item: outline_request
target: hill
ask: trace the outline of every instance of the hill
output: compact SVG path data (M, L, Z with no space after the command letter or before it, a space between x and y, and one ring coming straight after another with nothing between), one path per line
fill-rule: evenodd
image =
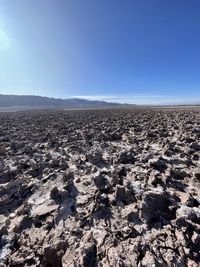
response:
M7 108L5 109L14 108L24 108L22 109L31 108L35 109L40 108L46 108L44 109L53 108L58 108L58 109L62 108L66 109L93 108L111 108L118 107L131 106L127 104L113 103L112 103L104 101L90 100L75 98L66 99L62 99L46 97L30 95L6 95L0 94L0 108Z

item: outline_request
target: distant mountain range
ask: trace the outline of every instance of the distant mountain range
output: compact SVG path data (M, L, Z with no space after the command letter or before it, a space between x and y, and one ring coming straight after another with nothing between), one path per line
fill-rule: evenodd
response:
M133 106L128 104L112 103L104 101L90 100L75 98L65 99L61 99L45 97L40 96L28 95L6 95L0 94L0 107L1 111L3 109L7 110L12 109L44 109L42 108L49 109L53 108L60 109L72 109L93 108L107 108L126 107Z

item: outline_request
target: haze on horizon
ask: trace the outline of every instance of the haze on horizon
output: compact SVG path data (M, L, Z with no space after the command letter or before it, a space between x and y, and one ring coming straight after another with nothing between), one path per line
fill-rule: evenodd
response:
M91 0L62 0L58 1L50 0L0 0L0 94L21 94L38 95L61 98L75 97L140 104L153 104L174 102L194 102L200 100L200 55L199 51L200 43L200 2L196 0L189 1L183 0L142 0L128 0L124 1L116 0L103 1Z

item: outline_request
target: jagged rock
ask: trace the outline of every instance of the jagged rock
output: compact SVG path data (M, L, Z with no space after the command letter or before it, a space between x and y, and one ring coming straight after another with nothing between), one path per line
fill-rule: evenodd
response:
M196 221L200 219L200 209L199 209L195 207L189 207L182 205L181 207L177 209L176 213L176 217L178 218L182 218L193 221L194 222L198 222Z
M39 167L37 163L34 159L31 159L29 163L32 169L35 170L39 169Z
M150 166L157 170L161 172L163 172L167 169L167 165L166 161L162 160L164 159L159 159L157 160L150 160L149 163L150 161Z
M148 180L148 184L149 184L155 187L158 185L162 184L162 179L160 175L156 173L152 172L154 173L151 173Z
M132 181L130 187L131 187L133 191L136 196L141 196L143 193L145 189L145 184L143 182L139 181Z
M59 168L62 170L65 170L69 168L69 167L68 163L64 160L61 160L59 164Z
M141 263L141 266L145 267L152 266L161 267L163 266L163 262L160 258L159 260L157 259L156 258L150 251L147 251L144 256Z
M176 169L172 169L171 171L171 175L174 179L181 180L188 176L187 172L183 170Z
M105 162L103 158L102 153L99 151L91 151L90 153L86 154L86 159L93 164L97 166L100 166L105 164Z
M200 151L200 145L199 144L194 142L194 144L193 142L190 146L193 150L198 151Z
M59 203L67 199L70 195L73 185L72 183L72 185L67 187L67 188L65 186L65 189L64 188L62 189L58 189L56 186L52 188L50 194L50 198L54 200L57 203ZM64 190L66 189L67 189L68 190Z
M133 164L135 161L135 157L133 153L133 151L125 150L126 151L122 151L119 155L117 159L117 163L120 164Z
M53 168L55 168L59 166L59 160L57 159L52 159L50 162L50 166Z
M63 180L64 184L66 181L67 183L72 181L74 179L74 175L72 171L68 170L63 176Z
M34 209L31 212L31 216L34 217L39 216L43 216L47 214L49 214L58 209L58 205L57 204L53 204L50 200L49 203L47 200L46 203L43 204L38 206Z
M60 197L59 191L57 187L56 186L54 187L53 188L50 193L50 197L53 199L58 201Z
M198 154L194 154L192 158L194 161L198 161L199 159L199 155Z
M137 266L137 264L139 256L137 251L133 251L135 250L127 244L121 244L117 246L113 246L109 247L106 254L107 254L106 256L102 261L103 266L123 266L123 263L126 262L126 266L129 267L133 266ZM125 251L128 251L127 255L126 253L125 255Z
M169 201L168 197L167 196L163 191L157 190L156 189L154 190L145 192L142 197L141 208L141 216L148 222L154 222L159 221L161 217L168 219L170 218Z
M106 267L114 266L141 267L150 265L161 266L199 266L200 226L199 140L200 108L187 108L177 109L170 108L113 110L57 111L36 111L9 113L0 113L0 254L0 266L33 266L38 267L91 266Z
M50 245L46 245L44 248L44 260L43 260L45 264L45 266L56 266L61 267L62 265L62 253L63 255L62 251L55 248Z
M125 187L118 185L116 187L116 191L115 195L116 201L120 201L125 205L127 205L133 203L135 200L135 196L133 191L125 188Z
M100 174L94 177L94 182L96 186L99 190L108 189L110 186L110 184L108 180L105 175L100 173Z

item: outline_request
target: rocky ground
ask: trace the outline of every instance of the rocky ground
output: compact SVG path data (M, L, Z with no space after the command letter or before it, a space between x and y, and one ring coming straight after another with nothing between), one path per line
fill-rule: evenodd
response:
M8 113L0 113L0 266L10 266L79 267L83 266L87 267L158 266L199 266L200 256L200 108L186 108L184 109L145 109L97 111L43 111Z

